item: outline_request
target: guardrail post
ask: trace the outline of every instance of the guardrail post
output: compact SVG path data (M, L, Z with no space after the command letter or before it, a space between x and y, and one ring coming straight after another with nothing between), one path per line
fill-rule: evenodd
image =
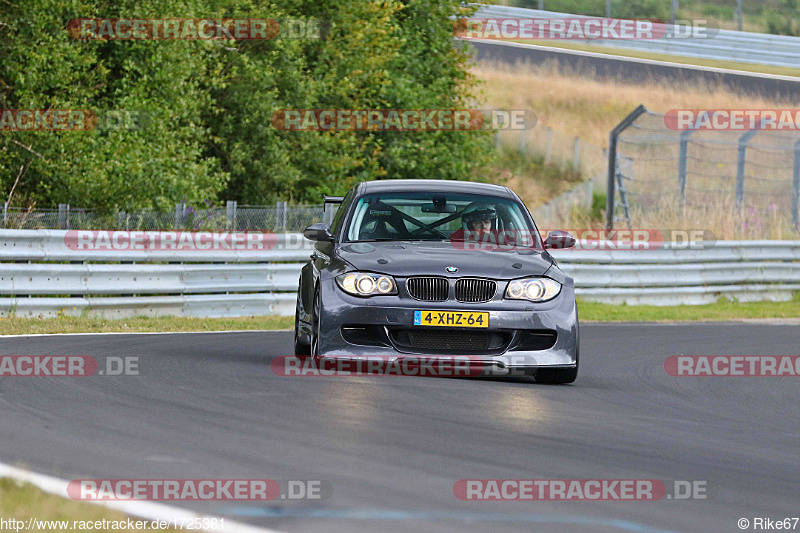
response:
M237 213L237 202L229 200L226 204L226 229L236 229L237 225L237 219L236 221Z
M695 130L686 130L681 133L679 149L679 165L678 174L680 193L680 204L682 208L685 204L685 194L687 182L688 158L688 150L689 138L694 131Z
M792 200L792 216L795 229L800 229L800 215L798 212L800 201L800 139L794 145L794 160L793 177Z
M58 219L59 229L68 229L69 223L69 204L58 204Z
M747 145L752 137L758 133L758 130L751 130L740 137L738 145L737 171L736 194L736 204L740 210L743 206L745 173L746 167L746 155Z
M176 204L175 208L175 212L174 223L175 229L180 229L183 225L185 208L186 204L182 202Z
M616 186L617 164L617 145L619 135L626 129L641 115L647 112L645 105L640 105L611 131L609 139L607 187L606 228L609 230L613 229L614 223L614 217ZM610 0L609 1L609 10L610 8Z

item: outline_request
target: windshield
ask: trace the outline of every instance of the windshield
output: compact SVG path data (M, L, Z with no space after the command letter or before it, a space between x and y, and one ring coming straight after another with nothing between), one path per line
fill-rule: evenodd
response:
M468 240L478 234L526 235L532 246L538 245L538 235L524 206L514 199L496 196L454 193L450 192L388 192L379 194L368 194L359 199L354 209L345 234L345 242L361 242L423 240L435 241L452 240Z

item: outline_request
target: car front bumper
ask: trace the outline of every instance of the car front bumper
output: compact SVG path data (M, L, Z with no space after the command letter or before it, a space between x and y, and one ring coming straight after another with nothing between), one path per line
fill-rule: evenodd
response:
M559 296L543 304L524 301L498 300L482 303L470 304L453 301L437 302L421 301L399 296L377 296L369 298L358 298L344 293L332 279L320 281L321 309L319 355L328 358L362 358L366 356L382 357L390 360L412 356L465 355L474 361L480 360L487 375L534 374L537 368L573 368L577 365L579 346L579 327L573 285L564 285ZM483 311L489 313L489 328L458 328L446 327L424 328L414 325L414 314L416 310L455 311ZM428 349L410 345L398 339L408 338L407 332L424 330L435 336L440 332L447 331L446 337L462 337L459 348ZM496 340L488 349L472 350L467 347L470 336L485 334ZM306 342L310 342L310 324L300 323L300 333Z

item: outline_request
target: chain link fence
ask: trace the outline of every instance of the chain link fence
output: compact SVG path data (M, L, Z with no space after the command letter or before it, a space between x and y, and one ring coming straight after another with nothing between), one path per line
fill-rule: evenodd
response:
M179 202L172 211L156 210L106 211L78 208L65 204L60 204L58 209L27 209L4 206L2 214L2 229L65 229L116 230L207 230L301 232L311 224L322 221L330 223L337 205L328 204L327 211L324 205L289 205L285 202L279 202L274 206L238 206L236 202L229 201L225 207L194 207Z
M639 227L661 222L661 226L647 227L671 227L692 225L712 230L719 238L772 238L791 237L798 227L798 197L800 193L800 131L768 131L680 130L667 128L664 115L642 109L641 113L617 135L615 175L609 183L613 182L615 197L612 225L616 222Z

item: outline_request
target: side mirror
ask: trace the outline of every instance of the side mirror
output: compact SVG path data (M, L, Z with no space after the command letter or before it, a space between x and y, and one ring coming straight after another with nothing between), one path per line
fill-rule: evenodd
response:
M324 223L317 223L306 228L303 234L306 239L318 242L333 242L335 239L333 234L331 234L329 225Z
M564 249L573 247L576 242L575 238L570 233L559 230L550 232L544 244L545 249Z

